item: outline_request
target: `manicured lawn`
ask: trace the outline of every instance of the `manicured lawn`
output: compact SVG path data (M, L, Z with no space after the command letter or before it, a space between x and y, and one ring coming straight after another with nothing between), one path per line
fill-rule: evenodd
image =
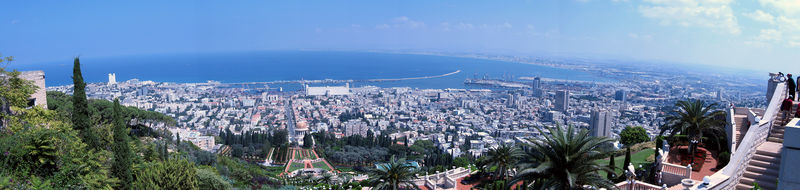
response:
M301 157L301 152L296 150L292 150L294 151L294 159L296 160L300 160L302 156Z
M292 162L290 166L288 171L291 172L296 170L303 169L305 166L301 163L296 163Z
M646 149L635 153L631 153L631 164L638 169L640 164L644 166L647 164L653 163L645 160L650 156L655 154L654 149ZM622 172L623 164L625 157L624 155L616 157L615 158L616 172L617 176L624 175ZM609 161L607 158L602 160L595 161L603 166L607 166ZM604 177L607 176L607 173L601 170L600 175Z
M312 163L312 166L315 168L319 168L327 170L331 170L332 169L328 167L326 163L319 161L321 162Z

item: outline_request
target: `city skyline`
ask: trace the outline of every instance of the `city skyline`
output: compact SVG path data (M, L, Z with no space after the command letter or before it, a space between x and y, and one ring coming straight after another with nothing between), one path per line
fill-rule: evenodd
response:
M418 1L398 3L366 2L344 4L325 2L296 3L290 2L249 2L238 4L203 2L148 2L133 4L102 2L55 2L44 4L10 4L8 14L0 15L0 23L6 30L0 31L0 41L7 46L0 48L5 55L14 55L19 65L43 64L76 56L103 57L158 54L282 50L307 50L365 51L369 50L485 53L533 56L558 56L610 60L697 64L758 70L773 70L798 67L793 61L800 57L795 53L800 45L800 3L780 0L761 0L757 2L719 1L704 2L682 1L580 1L511 2L424 2ZM45 11L53 14L36 14Z

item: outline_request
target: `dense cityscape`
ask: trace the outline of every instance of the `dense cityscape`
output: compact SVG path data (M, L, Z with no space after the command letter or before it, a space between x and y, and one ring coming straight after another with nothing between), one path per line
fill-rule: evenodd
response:
M579 0L545 1L223 1L37 1L6 2L0 18L0 143L0 190L60 189L315 190L775 190L800 189L800 164L800 140L791 138L800 134L800 53L800 4L795 0L721 1L601 1Z

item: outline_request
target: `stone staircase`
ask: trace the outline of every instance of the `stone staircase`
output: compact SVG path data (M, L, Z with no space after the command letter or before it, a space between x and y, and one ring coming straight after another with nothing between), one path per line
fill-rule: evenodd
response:
M781 154L783 146L784 131L786 122L788 119L784 117L782 113L779 113L775 118L773 127L770 132L767 141L760 145L757 149L756 153L750 161L743 176L736 187L737 190L748 190L753 188L753 183L757 183L762 188L768 190L777 189L777 183L780 167ZM794 103L793 108L791 113L795 113L798 103ZM791 119L794 115L791 114L786 116Z
M748 164L745 172L736 187L737 190L749 190L753 188L753 183L757 183L762 188L768 190L777 189L777 182L779 173L782 144L771 142L765 142L758 147L756 153Z
M737 114L735 115L734 116L734 120L736 124L735 129L737 132L735 137L735 141L738 145L741 142L744 137L744 135L747 131L749 127L748 122L748 118L746 114Z

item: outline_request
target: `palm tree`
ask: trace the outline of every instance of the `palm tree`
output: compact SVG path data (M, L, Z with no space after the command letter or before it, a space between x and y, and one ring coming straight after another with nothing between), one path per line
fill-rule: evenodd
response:
M716 136L724 136L724 129L725 121L717 118L718 117L724 117L726 113L721 110L715 110L718 104L714 103L708 104L701 100L684 100L676 102L675 106L676 108L665 118L666 124L661 127L661 134L667 131L671 131L669 137L672 137L678 133L687 135L691 143L690 150L690 163L693 163L696 142L702 142L703 133L709 133L716 134Z
M334 184L334 178L333 174L329 173L324 173L315 180L316 183L321 184Z
M480 161L479 165L483 166L488 172L488 168L495 168L495 176L499 179L505 179L505 176L511 166L513 166L515 162L514 154L517 149L511 146L508 146L504 144L496 148L493 148L488 151L486 157Z
M610 189L615 187L613 183L599 174L599 171L614 172L606 165L602 165L594 162L611 154L611 150L602 146L613 141L609 138L591 136L587 130L576 131L575 127L569 126L565 128L557 127L549 129L547 134L540 130L541 134L545 134L542 139L531 140L531 144L523 144L526 148L515 155L518 159L516 166L519 171L508 184L512 185L522 181L533 181L527 188L534 189L563 189L580 189L585 185Z
M381 190L398 190L402 185L404 188L419 189L413 182L416 178L418 171L414 166L405 161L400 161L396 159L393 155L387 164L378 165L376 169L371 172L371 177L369 183L374 189Z

